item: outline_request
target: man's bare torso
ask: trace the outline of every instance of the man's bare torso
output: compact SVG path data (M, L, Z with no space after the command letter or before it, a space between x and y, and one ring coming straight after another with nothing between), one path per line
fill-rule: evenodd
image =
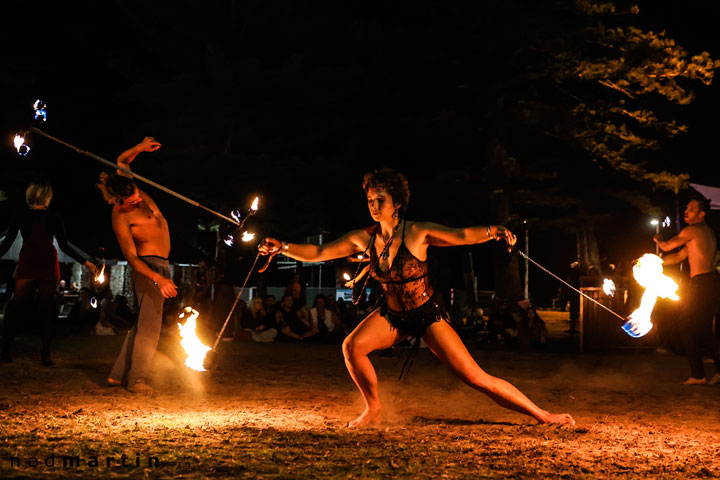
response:
M165 219L155 203L146 194L142 193L143 202L124 209L116 205L113 209L113 216L120 218L125 217L129 225L131 234L137 251L138 256L154 255L167 258L170 251L169 227Z
M701 274L713 271L717 245L716 238L712 230L703 222L684 227L691 239L686 245L691 278Z

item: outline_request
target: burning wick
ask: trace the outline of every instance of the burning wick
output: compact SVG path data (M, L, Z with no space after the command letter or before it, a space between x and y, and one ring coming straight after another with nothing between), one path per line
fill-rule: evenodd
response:
M246 232L243 232L241 239L244 242L248 242L254 239L256 234L245 231Z
M102 284L105 280L104 269L105 271L105 263L103 263L103 265L98 275L96 276L95 281L98 283Z
M633 267L633 275L637 282L645 288L639 308L632 313L622 328L632 337L637 338L646 335L652 328L651 315L657 298L668 298L676 301L680 299L677 294L678 285L673 279L663 274L662 259L654 254L644 254Z
M615 285L614 283L611 279L605 278L603 280L603 289L606 295L613 297L615 293Z
M14 145L19 155L25 156L30 152L30 148L25 142L25 135L16 134L14 140Z
M90 300L90 306L95 309L96 307L97 309L98 303L96 297L92 297Z
M47 116L46 103L39 99L35 101L33 108L35 112L35 120L41 119L43 123L47 121Z
M189 306L184 308L183 313L178 317L182 319L187 315L189 316L184 325L178 322L179 331L182 338L180 343L187 355L185 362L186 366L197 371L206 371L203 365L205 356L211 348L203 344L197 336L196 331L196 322L199 312Z

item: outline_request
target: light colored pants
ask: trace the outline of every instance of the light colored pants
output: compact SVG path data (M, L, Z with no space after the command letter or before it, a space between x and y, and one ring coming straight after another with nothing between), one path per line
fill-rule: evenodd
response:
M120 353L110 374L110 378L119 381L127 385L133 385L141 380L146 380L159 340L163 318L163 305L165 298L153 281L146 277L137 273L133 270L131 275L138 304L140 309L137 324L128 332ZM154 256L141 256L140 258L154 271L168 278L170 277L168 260Z

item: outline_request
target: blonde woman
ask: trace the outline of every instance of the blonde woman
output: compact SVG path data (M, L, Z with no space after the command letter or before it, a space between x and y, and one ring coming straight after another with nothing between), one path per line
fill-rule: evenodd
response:
M57 253L52 240L56 239L62 251L79 263L83 264L95 274L97 267L68 244L62 219L57 213L47 210L53 195L52 185L44 182L32 182L26 190L26 200L28 208L12 219L5 238L0 247L0 256L4 255L12 245L18 233L22 233L23 243L19 256L15 277L15 294L7 309L4 324L2 358L4 362L12 362L10 350L20 318L27 315L35 303L37 310L37 318L41 321L42 345L41 363L46 366L53 366L50 354L53 327L57 316L56 306L54 297L60 277L60 271Z

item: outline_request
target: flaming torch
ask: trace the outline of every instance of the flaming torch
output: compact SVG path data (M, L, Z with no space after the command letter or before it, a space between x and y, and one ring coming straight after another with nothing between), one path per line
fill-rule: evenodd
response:
M188 306L179 317L181 319L189 315L184 325L178 322L178 326L182 339L180 343L187 355L185 362L186 366L197 371L205 371L203 364L207 353L212 348L203 344L198 337L196 331L196 322L199 312Z
M657 298L668 298L676 301L680 299L677 294L678 286L673 279L663 274L662 259L654 254L646 254L635 262L637 263L633 266L633 276L640 285L646 288L642 297L640 306L629 316L627 321L622 327L628 335L637 338L646 335L652 328L651 315Z

